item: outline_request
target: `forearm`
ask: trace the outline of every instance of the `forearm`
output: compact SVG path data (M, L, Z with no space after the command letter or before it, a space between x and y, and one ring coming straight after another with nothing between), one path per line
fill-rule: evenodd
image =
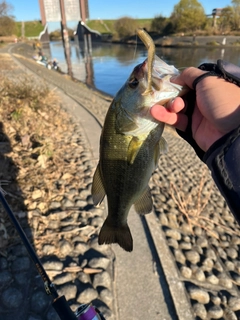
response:
M211 171L214 180L221 193L225 199L230 209L234 215L240 225L240 125L239 127L223 137L213 144L208 151L204 154L203 160L207 165Z

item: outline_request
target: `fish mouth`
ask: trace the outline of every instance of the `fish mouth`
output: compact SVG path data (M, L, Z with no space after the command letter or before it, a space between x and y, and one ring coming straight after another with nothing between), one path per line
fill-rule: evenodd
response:
M139 79L140 79L144 78L148 71L147 71L148 69L146 65L147 65L147 61L145 59L145 61L139 64L134 68L133 72L136 78Z
M155 71L154 65L153 65L151 81L151 84L154 90L159 91L161 89L162 85L162 80L159 76L159 73ZM141 68L142 68L142 72L144 73L144 77L147 83L148 79L148 57L143 63L138 66Z
M165 72L161 73L156 62L156 66L155 63L153 64L152 75L151 79L152 93L155 91L159 91L162 89L164 80L169 77L170 78L171 76ZM139 81L143 81L145 87L147 87L148 81L148 66L149 66L148 62L148 58L141 63L137 65L134 69L133 73L135 78ZM171 83L172 87L176 85Z

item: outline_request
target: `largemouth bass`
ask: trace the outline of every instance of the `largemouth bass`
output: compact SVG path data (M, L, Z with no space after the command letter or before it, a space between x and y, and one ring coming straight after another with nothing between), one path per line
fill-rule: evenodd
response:
M127 219L130 208L133 204L137 213L144 214L151 212L153 203L148 183L152 174L158 163L160 153L166 151L167 147L165 140L161 137L164 129L164 124L156 121L150 114L150 107L157 103L163 105L172 98L180 95L183 90L181 86L171 83L170 80L171 76L179 74L179 72L174 66L170 66L155 55L155 51L151 42L148 47L150 53L147 59L142 63L136 66L126 82L116 95L110 106L106 116L100 139L100 153L99 162L93 178L92 193L94 205L100 204L107 194L108 211L108 215L100 231L98 240L99 244L104 244L118 243L121 247L127 251L133 251L133 241L130 230L127 223ZM144 38L144 32L140 35L149 43L149 38Z

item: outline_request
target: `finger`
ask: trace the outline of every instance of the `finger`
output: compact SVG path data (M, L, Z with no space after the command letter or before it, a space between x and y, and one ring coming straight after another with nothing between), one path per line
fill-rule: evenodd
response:
M184 114L179 113L178 115L177 113L177 120L175 124L174 125L175 128L181 130L181 131L185 131L187 127L188 123L188 117Z
M172 100L167 104L167 108L170 112L177 113L183 110L185 106L184 100L182 98L178 97L176 97L176 98Z
M206 72L194 67L190 67L183 70L183 71L180 75L171 78L171 82L184 86L188 86L189 88L193 89L193 87L192 85L194 80L198 77L205 73L207 73Z
M173 126L180 130L185 131L186 127L187 127L188 119L186 115L179 113L172 112L170 111L166 108L162 106L158 105L154 105L151 109L150 111L152 116L157 120Z
M168 123L166 124L173 125L177 120L177 114L169 111L168 109L160 105L154 105L151 109L150 111L152 116L157 120L163 122Z

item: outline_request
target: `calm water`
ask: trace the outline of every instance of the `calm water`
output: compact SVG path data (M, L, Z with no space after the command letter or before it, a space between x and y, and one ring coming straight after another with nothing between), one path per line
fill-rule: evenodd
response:
M71 60L74 77L90 85L94 86L98 89L111 95L114 96L124 83L130 74L132 70L137 64L142 62L147 56L146 49L142 46L136 47L132 45L126 45L94 43L91 56L85 54L83 48L83 44L77 45L71 42ZM240 66L240 48L235 48L156 48L156 54L167 63L172 64L177 68L181 68L189 66L197 66L204 62L216 62L217 59L224 59ZM52 42L50 45L50 53L45 52L52 57L57 59L62 70L67 73L67 66L65 60L62 42Z

